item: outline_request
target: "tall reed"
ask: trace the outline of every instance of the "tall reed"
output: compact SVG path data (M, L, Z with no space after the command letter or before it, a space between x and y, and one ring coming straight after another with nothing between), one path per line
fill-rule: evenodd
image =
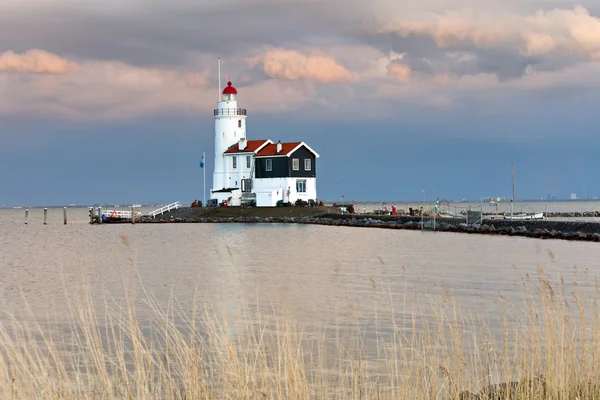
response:
M500 326L493 329L489 317L468 314L449 295L440 302L429 301L430 314L415 310L401 310L410 320L397 321L397 309L378 313L373 326L337 327L300 324L279 308L244 305L238 315L224 312L215 304L195 298L193 309L187 311L173 298L165 308L147 292L143 297L152 313L150 318L138 316L133 296L122 304L107 301L101 314L88 293L73 297L67 323L55 327L15 318L7 319L0 328L0 398L5 399L407 399L599 399L600 343L599 284L595 282L584 289L576 282L552 281L540 268L536 279L523 276L524 304L510 304L499 295L498 301L505 303Z

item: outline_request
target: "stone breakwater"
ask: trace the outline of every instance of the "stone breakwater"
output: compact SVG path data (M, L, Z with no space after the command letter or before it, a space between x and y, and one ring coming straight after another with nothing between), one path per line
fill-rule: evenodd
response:
M479 234L517 236L546 239L558 239L578 241L589 241L600 242L600 223L594 222L537 220L528 221L506 220L484 220L482 224L467 225L462 219L440 218L435 221L435 231ZM158 219L145 218L140 223L288 223L371 228L421 230L421 217L391 216L379 216L344 214L324 214L319 216L301 217L263 217L249 216L227 217L212 217L193 216L179 217L175 215ZM423 225L425 230L433 231L434 227L433 218L425 218Z
M578 212L544 212L545 217L554 218L558 217L563 218L596 218L600 217L600 211L588 211ZM488 212L484 212L483 215L486 216L495 216L497 213ZM476 213L478 212L473 212Z
M583 212L551 212L543 213L548 217L559 217L568 218L585 217L589 218L590 217L600 217L600 211L585 211Z

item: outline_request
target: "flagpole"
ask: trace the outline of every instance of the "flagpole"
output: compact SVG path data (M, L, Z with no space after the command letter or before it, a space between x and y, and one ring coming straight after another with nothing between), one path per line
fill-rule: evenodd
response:
M206 172L205 157L205 152L203 152L203 207L206 207L206 184L205 186L206 181L205 170Z

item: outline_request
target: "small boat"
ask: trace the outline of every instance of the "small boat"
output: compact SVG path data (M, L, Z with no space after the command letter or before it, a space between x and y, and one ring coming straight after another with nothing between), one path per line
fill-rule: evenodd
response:
M457 213L450 211L440 211L438 215L441 217L454 218L465 218L465 215L463 214Z
M525 214L525 213L510 215L506 214L503 219L512 220L530 220L545 219L544 213L543 212L539 212L537 213Z

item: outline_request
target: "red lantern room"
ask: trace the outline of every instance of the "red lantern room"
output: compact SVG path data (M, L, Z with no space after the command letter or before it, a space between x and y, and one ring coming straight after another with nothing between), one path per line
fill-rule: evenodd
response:
M232 81L228 81L227 83L227 87L225 87L222 93L223 95L223 101L236 101L237 91L232 85Z

